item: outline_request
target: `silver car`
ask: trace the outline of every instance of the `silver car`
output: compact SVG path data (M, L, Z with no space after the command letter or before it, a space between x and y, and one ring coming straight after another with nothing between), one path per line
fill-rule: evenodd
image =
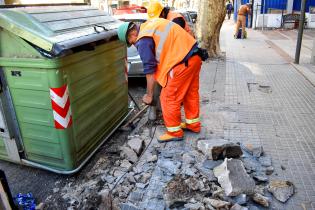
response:
M139 55L135 46L131 45L133 46L127 48L127 52L128 70L128 77L143 77L145 76L143 72L143 65ZM147 19L147 14L145 13L137 13L133 14L128 14L113 16L116 18L122 21L127 22L134 22L140 24L146 21Z

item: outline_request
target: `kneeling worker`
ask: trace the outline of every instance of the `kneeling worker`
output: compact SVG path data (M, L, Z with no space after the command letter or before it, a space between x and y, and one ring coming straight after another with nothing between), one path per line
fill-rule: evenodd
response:
M147 104L151 104L153 99L153 90L155 82L158 82L162 87L160 99L164 121L167 131L166 133L158 138L158 142L178 141L183 139L184 133L182 127L197 133L200 132L201 126L199 118L199 75L202 62L200 56L197 55L198 49L196 40L179 26L173 22L160 18L155 18L147 21L139 26L133 23L124 22L118 29L118 36L121 41L125 42L128 46L135 45L142 60L147 82L147 92L143 97L143 102ZM183 104L185 112L186 123L181 123L181 104Z

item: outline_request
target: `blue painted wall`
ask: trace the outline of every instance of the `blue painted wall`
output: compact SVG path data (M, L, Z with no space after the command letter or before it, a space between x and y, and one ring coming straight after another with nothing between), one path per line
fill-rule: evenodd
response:
M265 7L262 7L261 10L262 14L263 12L267 13L269 8L274 9L281 9L286 10L287 0L265 0ZM301 0L294 0L293 6L293 10L299 11L301 6ZM306 5L306 12L308 12L310 6L315 6L315 0L307 0ZM243 0L241 1L245 1L247 0ZM262 4L263 4L263 0L262 0Z
M274 9L286 9L287 0L265 0L265 6L261 8L261 12L267 13L269 8ZM264 0L262 0L262 5L264 2Z
M299 11L301 7L301 0L294 0L293 9L294 10ZM310 11L309 10L310 5L311 6L315 6L315 0L307 0L306 3L306 12Z

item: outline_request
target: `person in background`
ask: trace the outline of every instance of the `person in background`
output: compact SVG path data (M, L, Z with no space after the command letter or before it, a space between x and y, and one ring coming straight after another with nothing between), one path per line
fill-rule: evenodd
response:
M226 8L229 21L232 13L233 7L233 6L231 2L229 0L227 4L226 3Z
M237 20L235 31L234 37L237 38L238 32L239 32L239 28L242 27L242 31L241 38L242 39L244 38L246 23L246 16L251 13L251 5L252 4L248 3L244 5L241 5L238 11Z

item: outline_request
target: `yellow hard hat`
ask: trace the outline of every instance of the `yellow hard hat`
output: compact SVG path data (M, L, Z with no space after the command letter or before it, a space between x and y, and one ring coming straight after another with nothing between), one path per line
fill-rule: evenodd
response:
M156 1L151 1L147 9L147 12L149 19L155 18L159 18L159 17L161 13L164 8L164 7L160 2Z

